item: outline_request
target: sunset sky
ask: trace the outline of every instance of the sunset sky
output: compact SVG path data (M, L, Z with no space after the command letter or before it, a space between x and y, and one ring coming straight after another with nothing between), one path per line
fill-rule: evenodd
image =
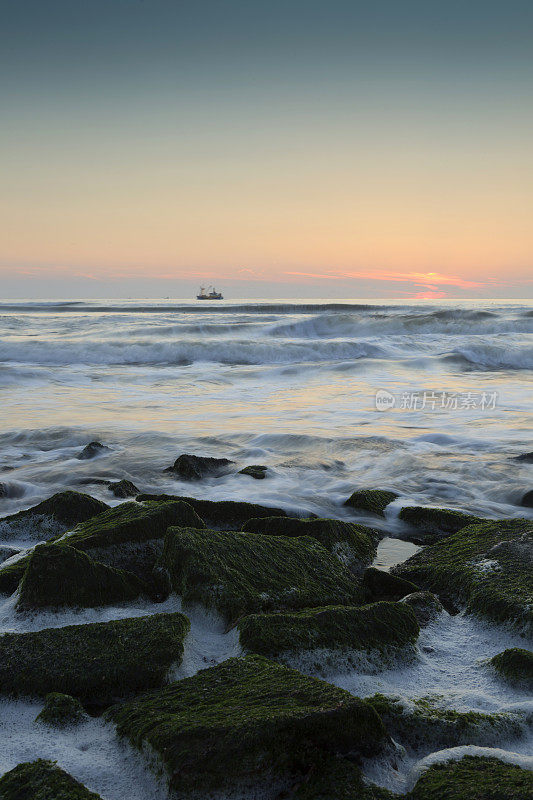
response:
M533 264L533 3L480 0L350 2L195 0L1 0L0 21L0 277L3 297L192 296L200 282L213 282L231 297L532 297Z

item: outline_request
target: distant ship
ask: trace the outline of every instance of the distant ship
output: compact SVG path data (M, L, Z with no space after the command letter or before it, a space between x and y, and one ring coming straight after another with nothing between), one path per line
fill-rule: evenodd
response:
M214 286L209 286L206 292L205 287L201 287L197 296L197 300L219 300L223 299L223 295L219 292L217 292Z

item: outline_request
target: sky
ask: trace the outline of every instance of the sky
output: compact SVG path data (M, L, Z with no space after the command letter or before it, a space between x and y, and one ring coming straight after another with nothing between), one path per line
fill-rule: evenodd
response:
M189 297L203 284L213 283L229 297L530 298L533 281L533 3L520 1L350 0L268 0L0 0L0 294L5 297Z

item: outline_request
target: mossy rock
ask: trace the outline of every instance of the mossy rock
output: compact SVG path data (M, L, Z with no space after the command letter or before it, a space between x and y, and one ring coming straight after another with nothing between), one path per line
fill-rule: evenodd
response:
M469 526L416 554L405 562L393 568L394 573L438 595L444 605L453 611L461 608L486 617L497 623L505 623L516 627L527 634L533 633L533 521L515 519L506 521L484 522Z
M112 492L115 497L120 498L134 497L139 494L139 489L130 480L124 479L117 482L108 483L108 489Z
M26 554L13 563L0 567L0 593L11 595L17 588L25 572L29 559L29 555Z
M378 532L369 527L339 520L319 518L268 517L251 519L242 526L243 531L256 533L264 535L294 537L309 536L313 537L337 557L356 574L360 574L367 564L371 563L375 555L379 538Z
M193 455L194 454L181 454L175 461L173 465L164 471L175 473L180 479L190 481L197 481L209 476L218 476L224 474L234 462L225 458L217 458Z
M420 533L414 533L409 537L404 537L418 544L431 544L456 532L469 525L488 521L481 518L452 509L415 506L402 508L399 515L400 519L415 528L419 529Z
M177 792L202 792L230 790L250 780L293 778L306 772L321 752L341 753L356 752L369 756L379 753L388 738L380 719L371 707L345 691L258 656L249 656L242 658L233 658L166 687L109 710L107 716L116 724L118 733L140 749L148 747L160 757L166 769L171 789Z
M412 791L406 796L405 800L531 800L533 796L533 772L512 764L508 764L494 758L467 756L458 761L450 761L433 765L422 774Z
M362 584L367 593L368 599L373 600L383 599L392 600L399 600L407 595L418 591L420 588L411 582L374 567L370 567L365 570L362 580Z
M108 509L109 505L86 494L68 490L55 494L51 497L28 509L0 519L0 538L45 540L60 535L79 523L84 522Z
M358 607L342 606L332 606L289 613L257 614L244 617L237 623L242 649L268 656L278 656L286 652L295 653L323 648L348 651L382 651L414 644L418 638L419 628L412 610L397 603L379 602L370 605Z
M55 762L40 759L33 762L22 763L2 776L0 780L0 800L103 800L99 795L89 790L69 774L57 766Z
M392 491L376 489L361 489L353 492L351 496L345 501L344 505L349 506L357 510L368 511L380 516L385 516L385 509L392 501L396 499L399 495Z
M429 592L423 591L417 591L402 598L400 602L409 606L413 611L420 627L424 627L437 618L445 610L437 596Z
M361 592L352 574L316 540L310 537L278 537L240 532L201 531L183 528L169 528L160 565L168 571L172 588L187 602L198 601L217 610L229 621L234 621L244 614L263 611L312 607L336 604L354 604L361 600Z
M510 683L523 687L529 690L533 691L533 652L522 648L510 648L494 656L489 662L499 675Z
M98 441L92 441L84 447L76 457L79 460L89 460L105 454L106 452L110 452L111 448L103 444Z
M520 714L503 713L460 712L450 709L439 708L435 703L436 698L422 698L407 700L377 694L365 700L376 710L390 735L410 752L418 754L462 745L497 746L503 741L524 737L528 725Z
M228 530L233 529L240 529L243 524L253 518L274 516L279 517L285 517L286 513L283 509L251 503L235 501L212 501L185 496L141 494L136 497L137 502L164 501L172 500L185 502L190 505L209 527Z
M239 469L239 474L247 475L252 477L255 479L265 479L267 476L267 466L261 465L249 465L240 470Z
M342 756L327 754L322 755L317 759L293 795L294 800L400 800L399 796L383 788L363 780L359 767L352 760Z
M130 601L142 594L148 594L148 588L141 580L131 573L109 567L94 560L84 553L66 545L44 544L38 546L31 552L24 575L20 584L17 605L17 610L27 610L48 607L92 607L108 605L112 603Z
M58 691L72 695L84 703L105 707L120 698L163 685L171 666L181 663L184 639L189 629L189 620L181 614L175 613L123 619L110 622L68 626L18 634L7 633L0 636L0 692L9 695L43 696Z
M64 727L76 724L88 718L88 716L79 700L70 695L57 692L53 692L45 696L45 706L36 718L36 722L41 722L52 727Z

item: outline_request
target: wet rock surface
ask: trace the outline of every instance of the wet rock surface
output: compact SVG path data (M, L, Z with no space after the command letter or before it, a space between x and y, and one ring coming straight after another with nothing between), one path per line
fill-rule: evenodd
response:
M193 455L189 454L182 454L176 460L173 465L165 471L173 473L182 480L193 481L198 481L208 476L216 476L225 474L234 462L225 458L217 458Z

